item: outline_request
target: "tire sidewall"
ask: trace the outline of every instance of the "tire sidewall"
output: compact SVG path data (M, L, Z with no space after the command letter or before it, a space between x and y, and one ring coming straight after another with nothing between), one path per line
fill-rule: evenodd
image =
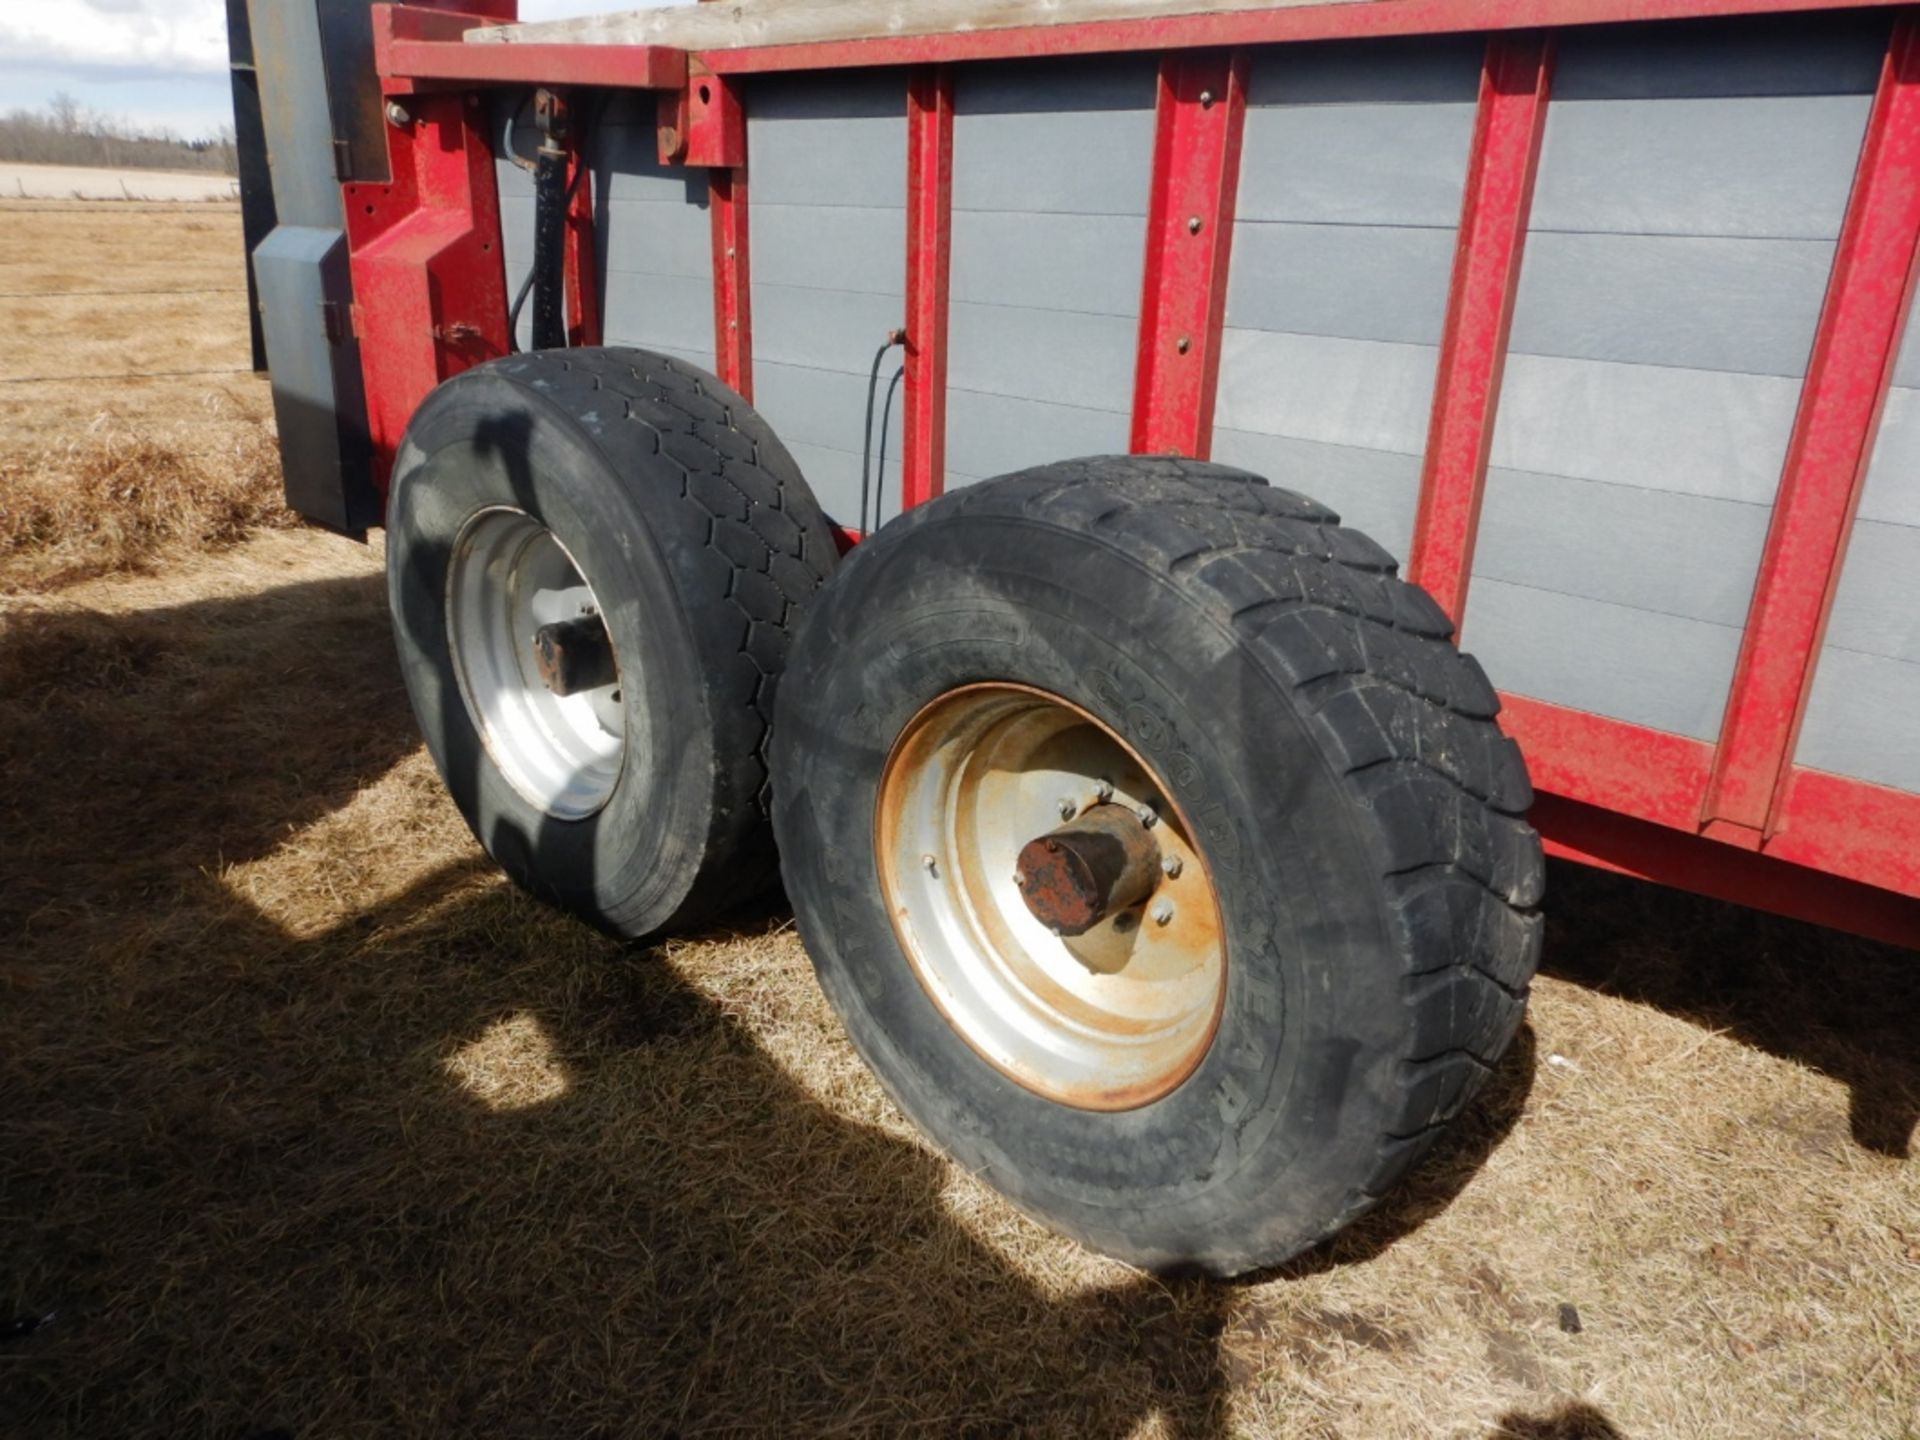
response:
M776 736L776 825L801 934L857 1046L910 1117L1017 1202L1096 1247L1154 1267L1198 1262L1211 1269L1242 1269L1320 1238L1365 1171L1379 1134L1364 1112L1389 1105L1398 977L1378 887L1379 865L1346 791L1283 688L1249 659L1230 628L1141 564L1039 521L968 515L938 502L899 523L912 533L851 560L801 634L793 665L811 681L783 693ZM1128 1112L1093 1112L1060 1105L1022 1088L972 1051L934 1005L903 955L881 897L872 838L879 777L894 742L920 708L950 689L987 680L1015 680L1052 692L1094 714L1135 748L1168 784L1216 883L1227 946L1227 989L1216 1039L1194 1073L1168 1096Z
M432 394L415 417L396 461L388 515L389 594L402 670L427 742L453 797L476 836L517 882L545 899L623 934L656 927L684 900L712 823L713 752L698 656L659 544L683 544L672 507L646 505L645 485L618 475L578 421L507 374L474 372ZM605 806L581 820L562 820L543 813L513 788L491 756L463 698L447 624L447 579L455 542L473 515L498 506L521 510L549 528L593 588L622 668L622 701L627 738L620 773Z

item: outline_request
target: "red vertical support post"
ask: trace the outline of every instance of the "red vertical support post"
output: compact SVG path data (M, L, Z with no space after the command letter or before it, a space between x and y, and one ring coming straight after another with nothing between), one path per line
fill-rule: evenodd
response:
M1896 23L1870 116L1756 582L1703 814L1709 833L1758 845L1788 768L1897 351L1920 242L1920 23L1909 13Z
M689 150L710 166L709 177L715 328L716 371L723 380L751 402L753 392L750 254L745 110L740 89L732 78L702 74L690 76Z
M1408 563L1408 577L1426 588L1458 625L1464 613L1512 315L1550 91L1553 53L1552 36L1519 32L1490 37L1485 56L1414 532Z
M1158 79L1156 123L1130 445L1135 453L1173 454L1205 459L1210 451L1245 114L1246 56L1216 52L1172 54L1161 62Z
M903 478L902 508L909 508L942 494L944 486L953 141L953 83L951 71L941 65L914 68L908 81L907 312Z
M568 346L596 346L602 343L601 301L597 257L595 203L592 174L582 177L580 172L591 167L578 131L570 145L568 181L572 198L569 205L566 226L565 264L568 301L567 318Z

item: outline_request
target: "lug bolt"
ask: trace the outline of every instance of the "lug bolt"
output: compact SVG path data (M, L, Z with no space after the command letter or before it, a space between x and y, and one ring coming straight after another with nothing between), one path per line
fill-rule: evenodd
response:
M1109 780L1101 779L1096 782L1094 792L1099 802L1104 803L1111 801L1114 792L1114 788Z
M1164 926L1170 923L1174 915L1174 908L1171 902L1163 898L1155 904L1151 911L1152 917L1157 925Z
M1177 879L1182 872L1183 864L1179 856L1174 854L1167 854L1163 856L1161 868L1168 879Z
M1077 803L1070 798L1063 797L1058 800L1058 812L1062 820L1071 820L1078 811Z

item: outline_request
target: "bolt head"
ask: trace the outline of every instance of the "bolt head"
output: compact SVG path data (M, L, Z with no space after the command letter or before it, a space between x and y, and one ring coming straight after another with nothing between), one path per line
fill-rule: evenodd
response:
M1153 919L1157 925L1164 926L1170 923L1174 915L1174 907L1171 902L1165 899L1161 899L1153 907L1151 913Z
M1202 218L1196 215L1189 218L1187 224L1190 233L1198 235L1203 227L1203 223Z
M1163 856L1161 868L1168 879L1178 878L1183 868L1183 863L1178 855L1168 854Z
M389 101L385 108L385 115L391 125L404 128L411 123L411 115L404 105L397 101Z
M1202 90L1198 98L1200 103L1203 108L1211 106L1215 98L1211 90Z
M1191 348L1191 337L1184 334L1177 338L1176 347L1179 354L1187 354Z

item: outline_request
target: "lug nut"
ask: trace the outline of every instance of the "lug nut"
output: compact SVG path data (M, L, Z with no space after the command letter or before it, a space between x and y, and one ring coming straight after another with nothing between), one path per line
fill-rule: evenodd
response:
M1078 807L1075 801L1070 798L1063 797L1058 800L1058 812L1062 820L1070 820L1077 814Z
M1153 906L1151 913L1156 925L1165 926L1170 922L1174 915L1174 907L1170 901L1163 898Z
M1101 779L1095 783L1094 791L1098 801L1104 803L1111 801L1115 789L1109 780Z
M1026 887L1027 881L1026 877L1023 873L1016 871L1013 876L1013 883L1016 888L1023 889Z
M1137 811L1137 815L1142 825L1150 829L1156 824L1159 818L1152 806L1143 804Z
M1179 856L1174 854L1166 854L1162 860L1162 870L1168 879L1177 879L1183 870L1183 864Z

